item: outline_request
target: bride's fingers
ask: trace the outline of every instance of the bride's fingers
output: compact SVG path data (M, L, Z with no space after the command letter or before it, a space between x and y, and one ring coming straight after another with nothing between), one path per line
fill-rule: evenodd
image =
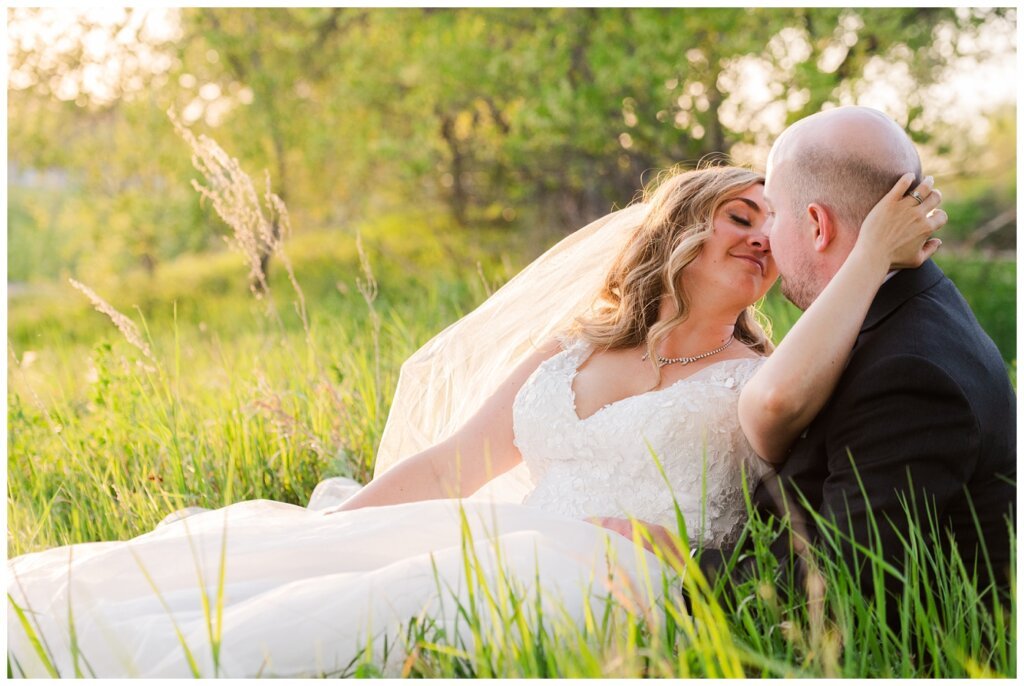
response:
M922 246L920 263L922 263L934 255L941 245L942 241L936 238L931 238Z
M891 268L902 269L906 268L913 269L920 267L924 262L934 255L943 242L937 238L929 238L917 249L916 253L909 253L904 260L897 260L892 262Z
M908 192L916 177L914 173L910 172L905 174L899 178L887 195L887 197L897 201L905 197L909 197Z
M934 180L932 176L926 176L920 184L919 184L906 195L911 198L919 205L923 204L930 196L934 190Z
M928 175L924 180L913 189L908 191L900 200L910 201L910 207L923 208L926 213L934 208L941 200L942 196L934 187L934 178Z
M934 191L934 179L931 175L924 177L921 183L908 193L908 197L914 198L919 197L923 200L929 197L929 195Z
M948 215L943 209L935 209L925 218L930 228L930 232L934 233L944 226L948 221Z
M936 208L941 202L943 197L941 191L937 189L933 189L923 201L920 205L923 210L927 213Z

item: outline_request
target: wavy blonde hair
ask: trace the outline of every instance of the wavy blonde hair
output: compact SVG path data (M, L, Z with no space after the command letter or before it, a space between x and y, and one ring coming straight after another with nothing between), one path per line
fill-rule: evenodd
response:
M700 294L687 292L682 270L699 255L703 245L713 233L713 217L720 206L754 184L764 182L763 176L751 170L729 166L710 166L687 171L674 168L663 172L655 183L644 190L642 201L649 204L649 210L616 259L589 314L575 318L568 334L590 341L600 350L622 349L646 343L649 360L662 380L654 349L672 328L686 320L689 313L689 299ZM754 350L765 355L773 350L768 321L754 304L743 310L736 321L734 337ZM667 294L674 303L678 314L662 322L657 322L660 302Z

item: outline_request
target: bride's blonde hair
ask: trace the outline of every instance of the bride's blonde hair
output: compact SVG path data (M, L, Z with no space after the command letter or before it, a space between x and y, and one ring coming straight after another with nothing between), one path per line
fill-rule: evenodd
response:
M748 169L729 166L710 166L688 171L670 169L644 191L642 201L650 204L647 213L615 260L590 313L576 318L570 328L569 335L590 341L600 350L628 348L645 342L651 364L657 370L660 384L660 368L656 361L655 348L673 327L686 320L689 312L689 298L700 295L680 287L682 270L696 258L713 231L713 216L720 206L754 184L765 182L763 176ZM769 354L773 349L766 318L753 304L739 314L733 337L761 354ZM666 294L675 303L677 315L657 324L660 302Z

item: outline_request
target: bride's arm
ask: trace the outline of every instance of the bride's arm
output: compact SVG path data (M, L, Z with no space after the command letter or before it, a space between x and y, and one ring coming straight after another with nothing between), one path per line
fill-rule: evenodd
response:
M402 461L371 482L332 512L423 500L466 497L478 490L488 481L516 466L523 458L513 442L512 406L516 396L523 385L540 363L561 350L559 341L552 339L541 346L514 369L509 376L466 423L455 434L438 444Z
M938 249L939 240L925 240L946 222L946 214L940 210L926 216L941 201L941 195L936 189L920 204L904 195L915 177L907 173L872 210L863 223L854 248L834 277L801 317L772 354L741 391L739 402L740 424L752 447L767 463L778 464L784 461L790 445L827 402L843 370L870 305L891 267L919 266Z

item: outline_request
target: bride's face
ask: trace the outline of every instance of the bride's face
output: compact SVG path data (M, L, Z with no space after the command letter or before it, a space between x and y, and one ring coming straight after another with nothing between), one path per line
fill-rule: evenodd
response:
M763 197L763 184L754 184L721 205L713 216L713 234L703 245L700 253L684 270L685 278L694 288L693 293L720 294L727 298L736 300L736 304L744 307L755 302L764 295L779 275L772 255L766 230L769 213Z

